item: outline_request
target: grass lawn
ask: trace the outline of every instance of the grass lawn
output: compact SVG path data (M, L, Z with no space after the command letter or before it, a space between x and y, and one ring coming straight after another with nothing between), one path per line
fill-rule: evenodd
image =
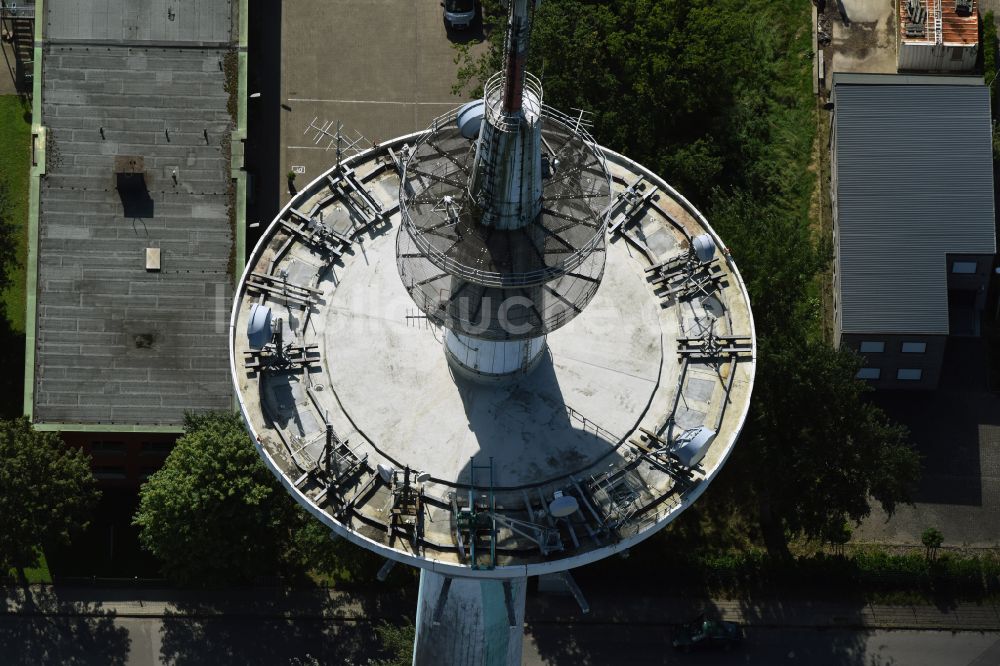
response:
M25 568L23 571L27 584L52 584L52 578L44 553L40 553L39 558L38 567ZM12 569L8 573L10 578L16 580L19 578L16 570Z
M6 270L7 286L0 293L0 299L11 330L22 334L25 329L26 262L27 258L29 180L31 127L29 117L30 108L19 96L3 94L0 98L0 179L7 187L9 206L8 211L0 211L9 227L8 235L14 250L12 261L0 269Z

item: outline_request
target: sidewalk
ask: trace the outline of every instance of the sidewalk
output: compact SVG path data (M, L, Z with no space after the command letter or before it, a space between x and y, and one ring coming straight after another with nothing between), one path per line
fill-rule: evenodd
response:
M965 631L1000 631L1000 609L993 604L960 603L948 609L919 605L861 605L849 602L759 600L705 600L667 597L588 595L591 612L585 616L570 596L532 594L527 600L526 625L563 624L590 624L673 625L685 622L705 611L748 626L801 628L890 629ZM0 614L59 616L166 617L267 617L312 619L325 618L338 623L368 622L414 615L415 595L395 591L378 594L362 594L325 590L289 590L266 588L208 591L32 586L26 592L24 588L5 588Z
M665 624L670 625L689 621L703 612L749 626L803 628L895 629L967 631L1000 631L1000 608L993 604L960 603L951 608L943 609L930 605L907 605L903 606L860 604L856 602L805 601L785 601L777 599L733 600L710 600L646 597L603 597L587 595L592 612L584 617L571 598L536 596L528 599L527 622Z

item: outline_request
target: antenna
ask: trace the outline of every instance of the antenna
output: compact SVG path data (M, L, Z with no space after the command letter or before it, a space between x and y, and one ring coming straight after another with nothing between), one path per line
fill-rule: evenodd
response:
M511 115L518 114L522 110L525 73L532 19L536 2L532 0L508 0L508 20L504 46L504 63L501 107L504 113Z
M317 115L308 125L302 134L307 135L310 131L314 131L313 144L319 146L325 139L327 142L323 150L336 149L336 163L339 168L343 155L349 152L355 155L365 149L359 146L366 146L370 143L360 132L354 131L355 137L345 137L343 130L343 125L341 121L336 121L336 131L330 132L335 121L325 121L320 124Z
M380 478L387 484L391 483L396 471L394 467L380 462L377 466L377 471Z
M556 491L553 495L553 500L549 505L549 514L554 518L565 518L577 512L579 508L578 501L574 497L564 494L563 491Z

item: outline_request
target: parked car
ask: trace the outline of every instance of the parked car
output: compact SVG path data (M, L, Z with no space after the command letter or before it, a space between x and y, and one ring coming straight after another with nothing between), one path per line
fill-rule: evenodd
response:
M729 649L741 643L743 639L743 630L737 623L707 618L702 616L692 622L682 625L675 635L672 645L676 649L687 651L695 648L712 647Z
M475 0L442 0L441 5L444 9L444 19L447 26L456 29L464 29L470 27L476 15L476 4Z

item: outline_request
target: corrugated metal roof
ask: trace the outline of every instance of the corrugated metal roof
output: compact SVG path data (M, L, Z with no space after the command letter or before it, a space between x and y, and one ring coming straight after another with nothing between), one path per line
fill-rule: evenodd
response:
M920 83L898 85L897 76L834 77L835 160L841 316L843 332L948 334L947 253L995 254L995 239L989 90L983 85L951 85L947 79L924 78Z

